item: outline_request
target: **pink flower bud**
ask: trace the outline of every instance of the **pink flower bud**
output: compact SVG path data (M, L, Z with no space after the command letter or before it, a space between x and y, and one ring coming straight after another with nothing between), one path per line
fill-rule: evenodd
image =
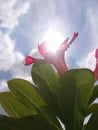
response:
M45 59L48 63L53 64L57 71L59 75L61 75L65 72L68 71L67 65L65 59L64 60L64 55L65 51L69 48L70 44L72 44L72 43L76 38L78 35L79 34L75 32L73 35L73 36L70 42L68 42L69 38L65 39L64 41L54 53L50 51L46 42L45 41L43 42L39 45L38 46L38 50L40 54L41 55L44 57L44 61ZM43 60L41 59L39 59L33 58L29 56L27 56L25 60L25 65L29 65L39 60Z

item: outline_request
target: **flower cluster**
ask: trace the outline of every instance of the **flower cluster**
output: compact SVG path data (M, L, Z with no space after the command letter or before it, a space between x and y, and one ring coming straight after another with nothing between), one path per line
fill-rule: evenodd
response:
M41 55L45 58L43 59L45 60L49 63L53 65L54 65L57 70L58 74L61 75L65 72L68 71L67 65L65 61L64 56L65 51L69 48L70 44L72 44L72 43L76 38L78 35L78 33L74 33L72 38L68 43L69 38L65 39L63 42L55 52L50 52L50 51L49 49L46 41L42 42L38 47L38 50L40 54ZM44 60L42 59L38 59L28 56L27 56L25 60L25 64L26 66L31 64L37 61L42 60Z
M95 52L96 64L95 71L94 69L95 80L98 80L98 47Z
M37 61L44 60L53 65L54 65L54 66L56 69L59 75L61 75L65 72L69 70L68 69L64 56L65 52L69 47L71 43L72 44L73 41L77 38L78 34L76 31L73 35L72 39L69 41L69 38L66 38L63 42L55 52L51 52L49 49L46 41L42 42L39 46L38 44L38 50L41 56L43 56L44 59L37 59L30 56L27 56L25 59L25 64L26 66L31 64ZM96 66L94 72L95 78L95 82L98 78L98 49L97 47L95 54L96 62Z

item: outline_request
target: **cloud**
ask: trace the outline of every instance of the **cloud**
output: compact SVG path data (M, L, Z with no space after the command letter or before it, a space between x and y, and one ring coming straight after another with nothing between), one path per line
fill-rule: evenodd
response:
M77 65L78 64L80 68L87 68L92 70L92 72L95 68L96 64L95 54L95 50L94 50L90 52L79 61L77 61Z
M83 35L80 35L79 40L80 38L80 43L82 43L81 46L81 48L84 48L82 52L80 48L81 54L79 55L81 55L80 59L77 61L76 61L80 67L84 68L88 68L92 70L92 72L95 68L96 63L95 54L95 49L98 48L98 26L97 28L98 24L98 17L97 19L98 5L97 7L96 2L93 2L88 0L86 3L84 12L86 17L86 18L83 18L85 19L81 21L83 22L86 19L86 21L87 22L82 24L83 26L82 30L85 30L83 31L82 32Z
M90 26L91 31L92 39L93 44L91 45L95 45L97 48L98 44L97 45L98 41L98 20L97 16L98 8L95 9L95 7L91 7L91 9L90 7L87 13L88 19Z
M19 19L21 15L26 14L28 10L30 8L30 4L31 3L27 2L20 3L18 7L14 7L16 6L18 1L16 0L0 0L0 27L3 27L9 29L14 29L19 23Z
M26 78L29 79L28 76L28 69L25 67L24 66L23 62L25 58L23 54L20 52L16 51L14 47L15 47L15 41L12 40L8 34L3 34L5 33L0 32L0 42L1 40L0 47L0 71L9 71L9 72L12 76L13 78L20 77L24 77L26 80Z
M21 69L22 67L22 65L24 66L22 63L23 63L24 57L24 55L20 52L16 51L15 48L16 43L15 40L12 40L11 35L14 31L15 27L19 24L19 19L22 15L26 14L28 10L30 7L30 3L31 2L27 1L22 2L24 1L12 0L0 0L0 27L2 27L0 31L0 71L5 71L7 76L7 72L9 72L12 76L12 78L20 76L20 77L24 77L24 74L25 70ZM4 88L5 89L7 85L6 86L6 81L4 80L0 80L0 85L1 87L2 85L1 90ZM8 30L6 33L6 31L2 31L2 28L4 28ZM29 78L26 74L25 78L29 79ZM24 72L21 74L21 73L23 70ZM20 64L21 64L22 64L21 66ZM2 78L1 76L0 78ZM15 67L17 68L14 68Z
M31 34L33 34L33 40L36 40L38 43L43 36L46 31L47 33L47 30L51 27L52 27L57 30L59 30L62 25L63 24L66 22L64 20L64 23L62 23L62 20L59 14L58 15L58 10L60 10L60 8L57 8L58 3L57 1L57 4L55 0L50 0L48 1L44 0L42 1L38 0L34 2L31 9L31 15L30 19L31 23L30 30L31 30ZM62 3L63 0L61 0ZM66 27L67 29L67 26ZM31 36L32 38L32 35Z
M10 73L11 73L13 78L19 78L28 79L29 80L31 75L30 74L31 66L28 66L28 67L23 64L25 63L23 63L25 58L19 53L20 54L17 54L16 62L15 63L11 69L10 68ZM21 56L21 60L20 58Z
M12 66L15 62L15 58L14 53L15 55L14 51L14 47L15 43L13 40L12 41L9 35L7 34L3 34L1 31L0 33L0 64L1 62L0 66L0 70L5 71L6 71L12 67Z
M78 28L80 32L80 35L77 41L78 43L80 38L80 42L77 47L77 44L73 44L71 48L72 50L75 46L75 53L74 50L72 56L76 58L75 59L78 64L81 68L85 67L93 69L95 65L94 52L91 51L97 46L97 36L98 32L97 27L98 20L97 16L96 18L98 9L96 7L96 11L94 11L94 5L90 4L85 5L78 1L77 2L73 2L72 0L67 1L63 0L59 1L60 0L54 1L56 0L50 0L47 2L46 0L40 1L42 0L31 0L27 1L23 0L17 1L19 0L0 0L0 27L3 27L8 29L9 30L11 29L13 35L14 30L17 25L21 25L17 29L15 33L19 34L18 33L18 31L21 31L22 35L20 37L25 36L29 35L31 41L33 41L32 45L31 45L33 50L34 44L35 43L40 41L44 34L50 27L50 26L65 35L65 33L69 35L70 36L73 31L78 31L77 28ZM24 78L30 80L30 70L31 66L29 67L24 67L23 63L24 57L24 55L20 52L16 51L15 48L16 42L11 38L10 34L0 32L0 61L1 65L0 66L0 70L6 71L10 71L11 74L13 78ZM27 17L26 21L23 21L19 24L19 20L21 16L27 13L30 8L30 11ZM30 52L30 55L32 55L37 58L40 57L35 52L34 50ZM79 56L82 58L77 61L77 56ZM76 53L79 52L80 54L80 50L82 54L77 55ZM25 43L21 41L23 43L23 47L24 47L24 43L26 47L27 46ZM93 41L88 40L87 42L87 39L91 39ZM91 43L95 43L91 46L90 48ZM71 62L72 66L73 68L73 62ZM82 52L81 48L84 48ZM18 42L17 44L17 45L19 49ZM30 4L30 2L32 3L34 4ZM21 19L25 20L25 18ZM86 49L91 48L88 50Z
M88 1L89 3L87 6L86 16L87 18L87 22L89 23L87 23L89 26L89 30L88 35L89 33L89 38L91 41L91 45L89 46L93 49L97 49L95 48L98 47L98 28L97 30L98 26L97 28L98 24L98 16L97 18L98 10L98 6L96 2Z
M23 62L25 58L24 59L24 55L21 52L15 51L14 47L15 45L15 41L12 40L8 34L3 34L1 31L0 33L0 42L1 40L0 47L0 71L2 71L3 73L3 71L7 72L8 71L11 75L13 80L13 78L22 78L27 80L31 82L32 82L32 80L30 76L31 76L30 73L30 69L32 68L24 66ZM0 80L0 91L4 91L8 90L7 87L7 85L5 79L4 80ZM11 78L10 76L9 80ZM7 76L7 73L6 74Z
M0 92L9 91L7 84L8 83L4 80L1 80L0 83Z
M30 7L30 3L29 2L19 3L19 1L17 6L17 0L10 0L6 1L0 0L0 27L4 27L4 28L8 29L8 32L2 32L0 29L0 64L0 71L5 71L7 76L7 70L12 76L12 78L17 78L17 77L26 79L31 81L29 74L28 76L28 71L23 67L24 65L23 66L24 55L22 53L15 50L15 46L16 44L14 40L13 41L9 32L10 28L12 31L11 33L13 33L14 30L13 30L19 23L19 19L23 14L27 13L27 12ZM0 80L0 91L6 91L7 89L7 85L5 80Z
M18 62L24 59L24 58L23 54L17 51L16 52L14 48L15 46L15 41L11 39L11 38L8 34L0 32L0 64L1 62L0 66L0 70L5 71L10 70L14 63L15 64L17 62Z

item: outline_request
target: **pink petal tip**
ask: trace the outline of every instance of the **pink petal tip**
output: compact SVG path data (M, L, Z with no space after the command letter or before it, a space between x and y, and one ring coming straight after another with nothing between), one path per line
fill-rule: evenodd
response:
M95 56L97 60L98 58L98 47L95 52Z
M31 64L37 61L37 59L35 58L33 58L29 56L28 55L25 59L25 61L24 65L26 66Z

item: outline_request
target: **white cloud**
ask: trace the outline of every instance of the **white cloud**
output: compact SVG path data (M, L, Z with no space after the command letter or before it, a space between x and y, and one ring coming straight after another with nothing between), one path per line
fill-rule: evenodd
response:
M32 78L31 80L30 73L30 67L23 66L25 65L23 63L24 59L25 59L23 54L17 51L15 51L14 46L15 46L15 42L12 40L8 34L3 34L1 31L0 34L0 42L1 40L0 47L0 71L9 71L9 72L12 76L12 78L22 78L27 80L31 82ZM6 81L4 80L0 80L0 91L6 91L8 90Z
M32 9L33 16L32 14L30 19L31 21L31 32L32 30L31 34L34 33L34 35L33 39L38 39L37 43L38 41L39 43L40 38L43 38L39 36L42 36L42 33L43 35L48 27L54 25L52 24L57 25L56 16L56 5L55 0L50 0L48 1L44 0L40 1L42 0L36 0L38 1L35 0L35 4L34 2L35 5ZM32 35L31 36L32 38Z
M10 70L11 73L13 78L17 78L24 79L32 83L31 72L31 66L24 66L24 63L23 65L21 61L19 62L15 62L17 63L13 65L13 66Z
M22 53L17 51L15 51L14 46L15 46L15 42L12 40L8 34L3 34L1 31L0 34L0 64L1 62L0 67L0 71L4 71L11 70L14 66L14 65L19 63L17 62L21 62L21 65L24 59L24 57Z
M91 1L87 1L88 3L86 8L86 12L85 13L87 21L87 25L85 26L88 26L88 31L89 31L87 35L86 33L87 37L87 41L88 40L88 38L90 43L85 43L88 44L88 49L89 47L91 51L88 51L87 49L87 55L84 56L84 53L82 58L83 59L80 59L82 60L77 62L79 66L83 68L83 67L91 69L93 71L95 68L96 63L95 54L95 49L98 48L98 26L97 28L98 24L98 19L97 14L98 10L98 6L96 6L96 2L94 3ZM86 42L86 38L85 41ZM84 29L85 31L85 28Z
M96 63L95 54L95 50L89 53L80 60L82 61L77 61L77 63L80 67L81 68L87 68L92 70L92 72L95 68Z
M97 18L98 12L98 5L97 8L95 4L95 6L91 4L87 5L89 6L88 9L87 14L88 22L90 23L88 23L90 26L90 31L92 38L92 44L93 50L95 46L95 48L98 47L98 16Z
M40 1L42 0L31 0L23 2L17 0L0 0L0 20L1 24L0 26L9 29L14 29L19 23L19 18L24 14L26 14L31 5L29 1L34 1L35 5L32 5L35 7L31 9L33 14L34 15L30 14L30 20L31 25L30 26L31 32L25 35L31 35L31 38L32 36L34 43L37 38L39 42L43 34L48 28L48 27L52 26L55 29L59 30L65 34L65 32L69 34L72 33L72 23L76 22L73 20L75 22L70 21L71 16L69 16L70 11L71 13L69 6L67 5L71 5L73 8L74 9L78 9L78 11L76 11L73 13L73 17L74 17L80 14L79 21L81 18L82 11L83 9L81 8L83 5L79 8L76 8L81 4L80 2L76 3L71 0L69 2L67 1L65 2L64 0L58 1L58 3L57 4L55 0L50 0L47 2L46 0ZM23 78L30 80L30 67L24 67L23 63L24 57L20 52L15 51L14 47L15 45L15 41L12 40L9 34L3 34L1 31L0 36L0 61L1 65L0 66L0 70L6 71L9 70L13 77L16 78L18 77ZM95 43L96 41L96 45L97 47L97 39L98 39L96 34L98 34L97 25L97 23L95 19L97 15L97 10L95 14L94 8L93 8L90 7L85 10L87 14L89 23L88 24L90 23L93 37L93 43ZM95 59L93 54L95 53L91 52L83 58L82 57L80 62L79 60L78 63L82 68L84 67L89 68L93 70L95 66ZM38 54L33 51L31 51L30 54L37 58L38 56L39 58ZM86 28L83 28L83 32L85 29ZM87 25L83 25L82 27L85 26ZM95 44L92 46L95 47ZM77 23L79 22L77 19ZM69 14L68 12L69 10ZM68 23L69 21L69 25Z
M19 4L21 5L15 10L16 12L16 16L18 17L22 15L22 14L26 14L28 10L30 7L30 3L28 2L24 2L23 4Z
M24 57L22 53L17 51L15 51L15 41L11 39L10 34L8 33L10 30L11 29L13 33L13 29L19 24L19 19L22 15L27 13L27 12L30 7L30 2L28 1L20 2L22 1L14 0L0 0L0 27L3 27L9 30L8 31L7 33L2 33L4 32L0 31L0 64L1 62L0 67L0 71L9 71L13 77L13 78L16 77L20 76L21 77L25 77L24 76L25 70L22 69L22 65L25 66L21 63L23 63ZM4 81L0 81L2 88L6 88L4 84L7 82ZM29 79L27 75L26 74L25 78L28 78Z
M9 29L13 29L18 25L20 16L26 13L27 13L27 12L30 7L30 3L28 2L21 3L17 8L15 8L17 0L0 0L0 20L1 24L0 27L8 28Z
M25 57L23 56L24 55L19 52L15 52L15 56L14 54L15 58L15 62L10 69L11 70L9 70L12 75L13 78L21 78L29 81L32 82L31 73L31 66L25 66L24 63Z
M9 72L12 76L12 78L22 78L27 80L31 82L30 71L30 67L28 67L24 66L23 62L25 58L24 59L24 55L21 52L15 51L14 46L15 46L15 42L12 40L8 34L3 34L1 31L0 34L0 42L1 40L0 47L0 71L9 71ZM8 82L4 80L0 80L0 91L5 91L9 89L7 89L7 85L6 82Z
M7 83L5 80L1 80L0 83L0 92L9 91Z
M15 61L14 50L14 43L15 45L14 40L13 42L8 34L3 34L1 31L0 33L0 64L1 62L0 66L0 70L5 71L6 71L11 68Z
M34 49L30 51L32 52L29 53L30 56L35 58L42 59L43 59L43 55L42 57L38 51L38 49Z

